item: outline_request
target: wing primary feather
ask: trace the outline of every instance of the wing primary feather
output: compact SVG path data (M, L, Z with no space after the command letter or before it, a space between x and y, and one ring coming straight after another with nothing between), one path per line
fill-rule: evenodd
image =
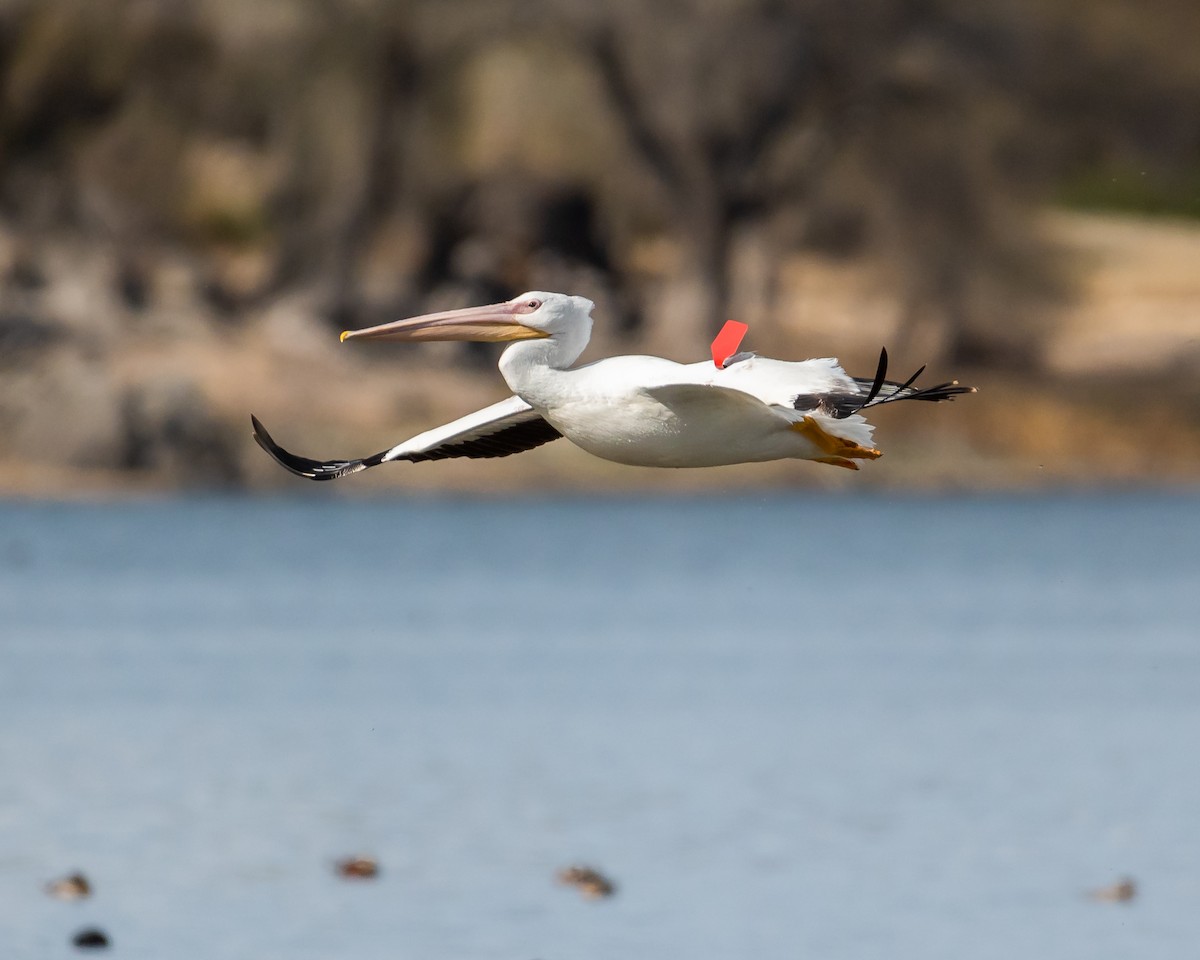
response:
M903 399L911 399L915 397L911 394L905 394L916 380L926 369L927 365L923 365L903 383L892 381L885 381L892 389L885 395L876 399L867 401L862 404L863 408Z
M878 394L885 381L888 362L888 358L886 347L882 347L874 381L867 396L863 402L864 407L870 405Z
M275 442L261 422L252 414L253 435L256 441L276 462L295 475L317 481L324 481L336 479L373 467L383 462L387 450L362 459L337 459L321 461L299 456L288 451Z
M894 397L909 389L912 385L926 369L927 364L917 369L912 375L890 395Z
M956 396L978 392L975 387L960 386L957 381L951 381L938 385L924 388L900 399L913 399L929 401L951 400Z

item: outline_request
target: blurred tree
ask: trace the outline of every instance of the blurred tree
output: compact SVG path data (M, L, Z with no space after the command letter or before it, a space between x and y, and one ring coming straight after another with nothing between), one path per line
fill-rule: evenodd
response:
M355 4L317 3L300 41L289 49L294 60L280 82L293 87L279 102L288 161L274 204L274 217L281 223L282 249L272 286L279 290L314 277L328 278L328 317L337 328L353 324L363 309L358 272L372 238L398 201L406 170L405 136L416 104L423 91L424 65L413 33L410 4Z
M339 325L367 309L387 310L435 285L440 237L495 231L469 219L471 199L515 190L540 223L538 195L573 190L587 209L588 240L605 244L581 259L559 226L500 241L526 244L518 260L531 265L540 249L609 273L619 285L634 223L658 225L685 251L683 274L698 295L698 321L712 329L729 309L734 247L742 230L788 221L793 240L849 254L867 251L892 264L910 334L931 329L955 360L1027 360L1036 350L1036 302L1054 289L1054 266L1037 234L1037 212L1058 183L1069 196L1102 203L1151 193L1166 210L1200 171L1200 70L1192 49L1200 6L1170 0L1001 0L981 6L946 0L665 0L661 3L505 0L313 2L208 0L202 3L54 0L0 1L0 217L26 237L51 225L94 232L136 253L170 242L198 252L211 301L235 316L257 298L303 285L321 288ZM472 117L452 93L463 74L502 45L534 38L558 46L539 82L555 85L570 54L608 107L599 125L620 132L604 145L605 182L553 140L580 135L551 112L520 117L545 155L529 168L478 170L460 149ZM398 279L364 294L364 263L381 259L377 237L389 230L409 238L382 248ZM152 286L134 269L120 270L122 296L131 306L152 304ZM220 266L232 250L239 265L236 275ZM518 271L493 277L491 283L517 283Z
M837 164L860 171L856 183L873 243L890 265L902 303L899 349L922 327L931 328L946 360L958 365L984 362L1024 365L1035 361L1041 332L1036 327L1037 301L1055 290L1053 265L1033 220L1044 188L1044 169L1024 162L1031 150L1027 93L1019 83L1013 58L1022 50L1021 22L1009 18L1001 3L982 14L942 0L862 0L868 6L853 13L835 5L821 9L823 75L828 79L825 124L838 148Z
M716 330L725 318L731 285L732 243L739 227L803 195L820 140L810 121L816 66L807 29L796 4L767 0L674 0L648 5L626 0L588 10L577 23L578 40L596 67L613 110L637 159L656 176L677 234L689 251L689 272L701 293L700 320L708 331Z

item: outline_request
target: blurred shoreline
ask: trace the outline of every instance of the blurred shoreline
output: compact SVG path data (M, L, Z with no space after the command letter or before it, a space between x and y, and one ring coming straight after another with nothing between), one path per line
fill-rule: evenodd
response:
M956 378L981 390L953 404L878 410L876 441L886 458L856 474L799 462L681 472L632 469L595 460L562 441L508 460L396 466L334 483L338 496L383 491L681 491L763 489L979 489L1194 484L1200 481L1200 80L1192 38L1200 34L1200 6L1173 0L1015 0L1007 4L690 0L673 5L502 0L324 3L216 0L0 0L0 495L67 497L146 495L167 490L297 490L306 484L273 465L251 441L248 418L255 413L285 447L316 458L365 456L506 396L491 345L338 345L338 331L541 289L586 295L598 305L588 360L628 353L697 361L726 318L750 325L746 349L781 359L837 356L852 375L870 376L885 345L898 377L927 364L931 383Z
M229 328L204 316L178 263L163 266L156 312L134 318L120 313L101 247L50 248L47 286L37 292L65 331L42 342L23 342L8 331L8 361L0 382L9 413L0 471L0 496L75 499L149 496L184 488L317 493L272 464L250 439L249 414L257 414L286 446L313 456L363 455L505 396L492 354L469 361L440 345L407 350L339 345L315 294L280 297ZM498 462L454 461L378 470L331 484L337 495L443 492L506 496L526 492L715 492L745 490L1014 490L1065 487L1185 487L1200 482L1200 245L1200 225L1187 222L1055 212L1046 228L1075 275L1075 296L1048 316L1043 363L1028 372L932 368L927 377L955 376L980 388L980 394L931 409L884 409L874 419L884 459L855 474L790 462L690 471L656 471L605 463L563 442ZM878 347L887 344L896 364L914 368L929 358L919 334L897 352L900 309L871 268L806 255L791 258L782 273L788 280L774 318L752 318L749 347L780 358L838 355L854 373L871 366ZM610 318L597 310L597 340L584 359L619 353L661 352L682 360L704 356L695 334L624 340L612 335ZM119 466L110 463L112 445L125 446Z

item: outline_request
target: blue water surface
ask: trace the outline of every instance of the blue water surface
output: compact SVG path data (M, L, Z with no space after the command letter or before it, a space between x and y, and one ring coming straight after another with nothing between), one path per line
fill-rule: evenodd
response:
M0 503L0 939L4 958L68 958L74 931L95 924L112 936L111 957L179 960L571 958L995 960L1190 957L1200 942L1200 497L1162 495L877 499L805 495L736 499L460 501L193 500L107 505ZM619 884L616 897L590 903L554 880L571 863L595 864ZM74 904L47 898L42 883L78 868L93 880L96 896ZM348 883L330 869L336 857L361 852L380 859L378 880ZM1095 903L1085 892L1129 875L1139 892L1129 904Z

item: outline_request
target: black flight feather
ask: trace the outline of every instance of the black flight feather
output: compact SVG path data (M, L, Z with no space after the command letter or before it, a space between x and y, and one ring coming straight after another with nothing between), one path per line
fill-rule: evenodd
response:
M924 388L916 388L912 385L927 367L923 365L903 383L886 379L888 357L886 349L882 349L874 379L854 378L858 386L868 388L866 393L829 392L822 394L804 394L794 397L793 404L794 409L819 411L835 418L844 418L867 408L902 400L920 400L934 402L952 399L956 396L975 392L975 388L960 386L956 380Z
M475 459L504 457L529 450L561 437L560 433L540 416L507 426L489 435L465 440L452 440L432 449L398 455L389 459L421 462L463 457ZM251 416L255 440L277 463L298 476L320 481L337 479L382 464L390 451L384 451L362 459L333 459L324 461L314 460L291 453L277 444L257 418Z
M863 403L864 406L869 405L876 397L885 382L886 374L888 363L888 358L886 347L882 347L875 377L870 389Z

